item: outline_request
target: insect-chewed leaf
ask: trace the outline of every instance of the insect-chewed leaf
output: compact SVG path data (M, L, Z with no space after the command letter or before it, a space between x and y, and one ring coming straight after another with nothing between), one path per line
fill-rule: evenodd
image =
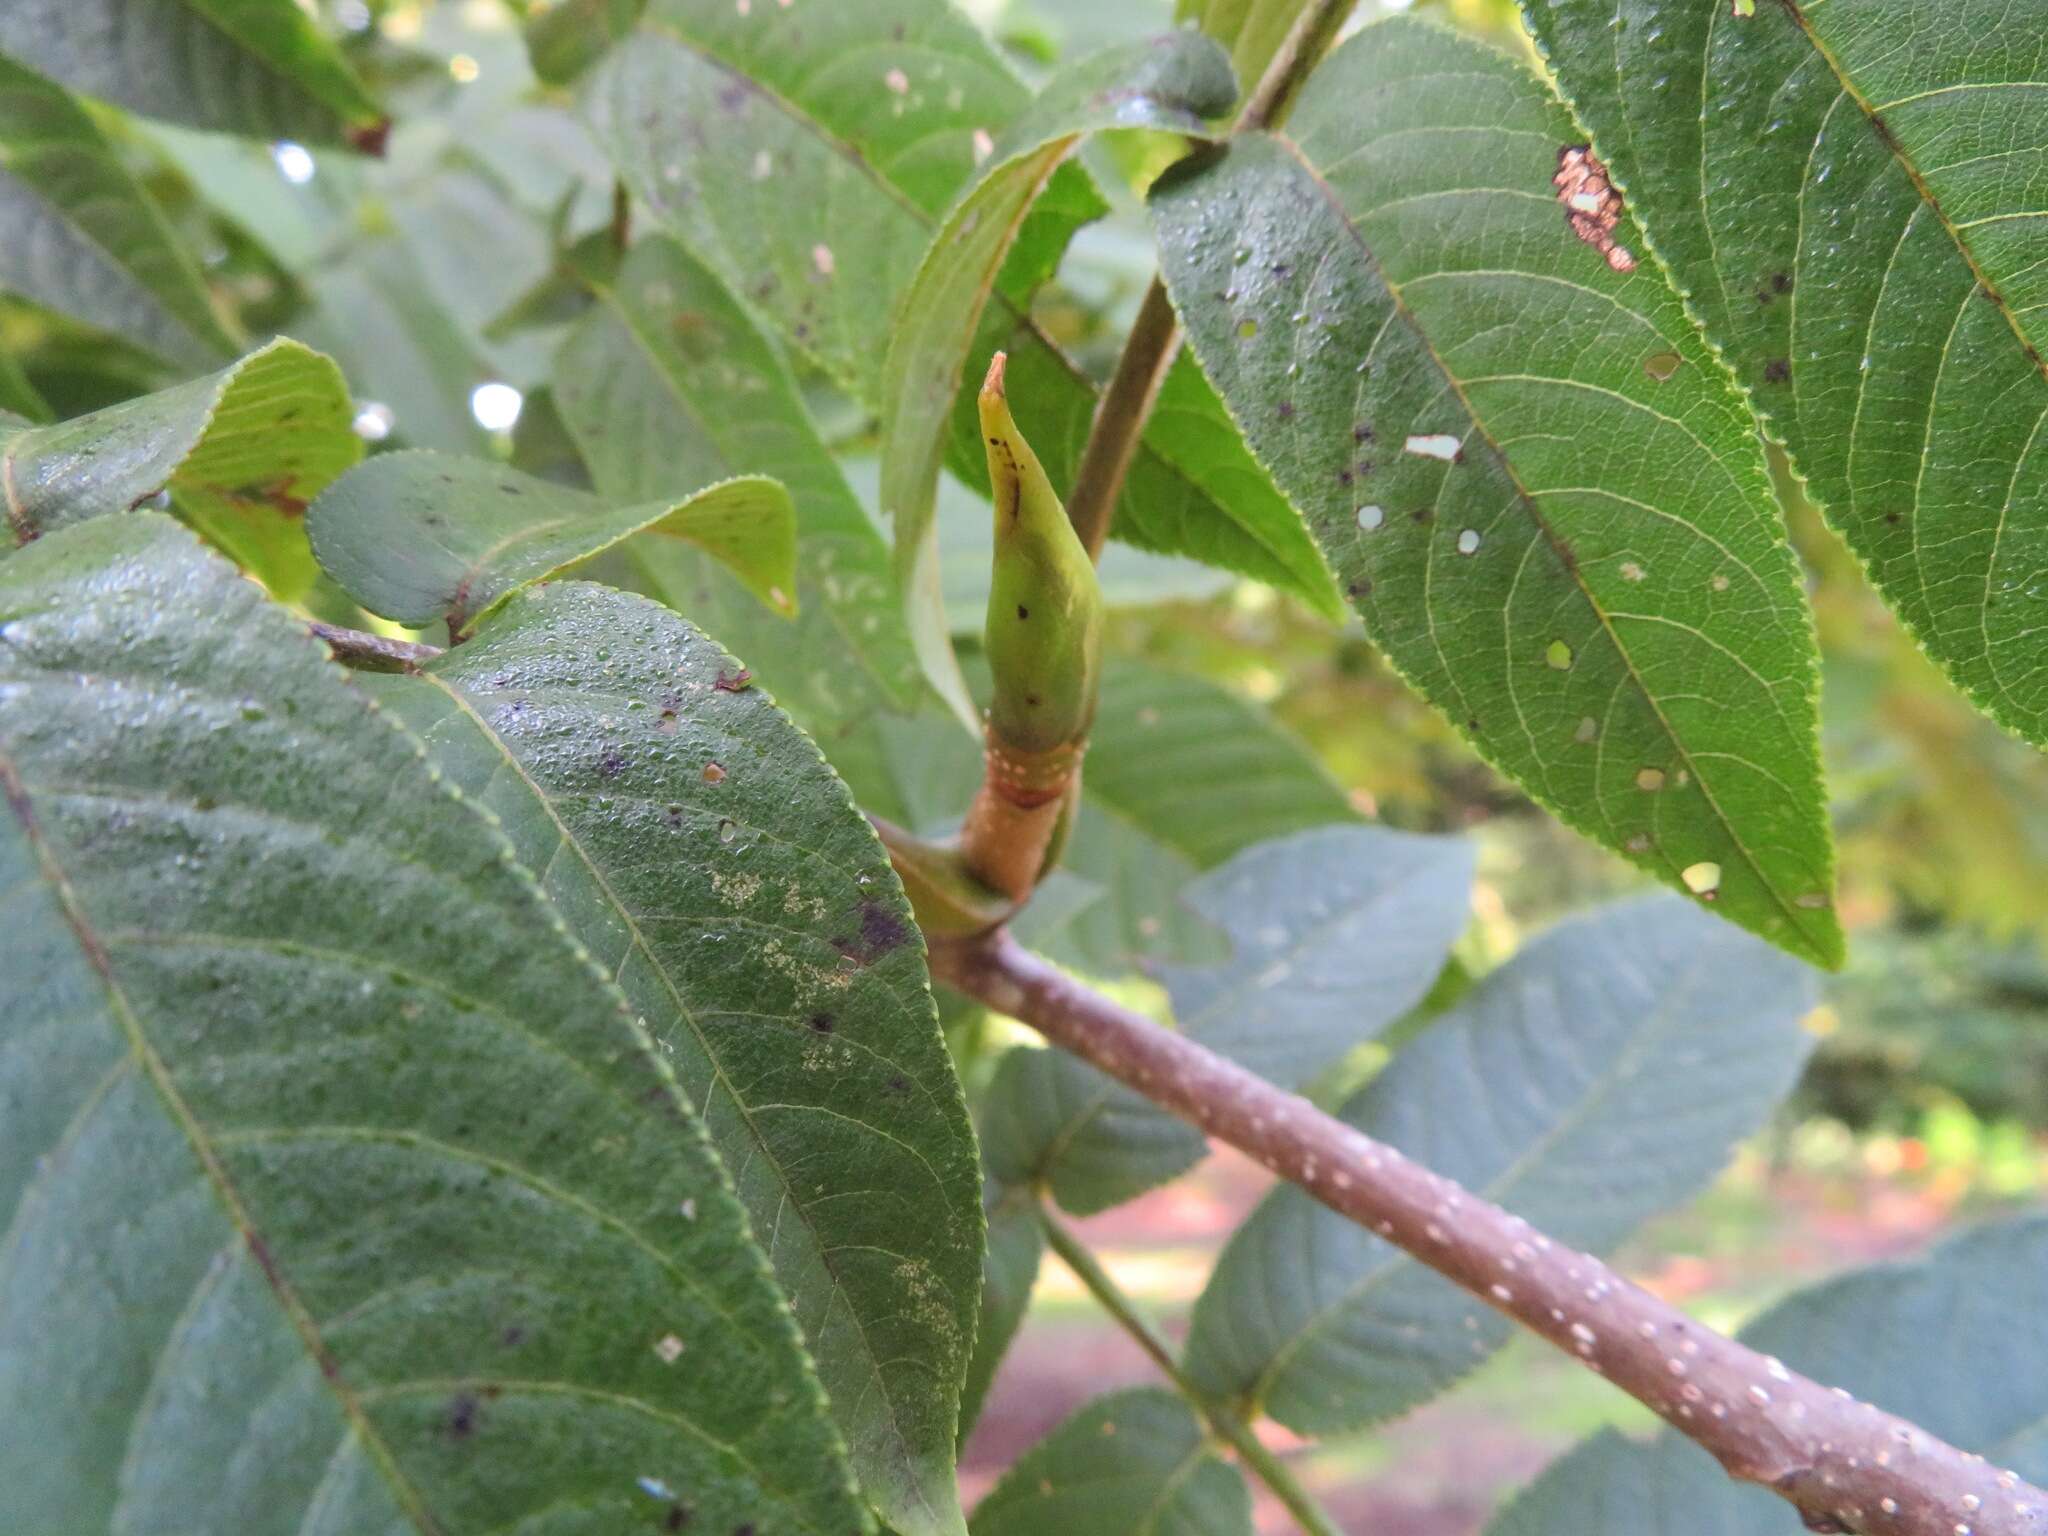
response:
M1818 769L1813 632L1750 417L1654 263L1613 258L1645 247L1624 213L1610 229L1591 170L1556 181L1579 141L1567 113L1529 73L1490 48L1402 17L1368 29L1337 51L1312 80L1282 133L1241 136L1222 155L1164 179L1151 195L1166 277L1199 358L1258 454L1307 519L1375 639L1394 664L1492 760L1573 825L1720 912L1805 957L1838 964L1843 941L1831 904L1832 851Z
M0 566L0 1228L0 1476L10 1536L136 1529L341 1535L532 1528L857 1531L864 1517L785 1302L666 1056L536 889L503 834L434 776L416 741L376 711L296 622L169 520L144 513L61 529Z
M279 339L224 371L55 425L0 429L0 482L15 543L80 520L128 510L162 491L174 508L284 598L300 596L316 574L302 519L309 502L362 456L362 442L350 428L353 411L345 382L333 361L294 342Z
M882 848L835 774L729 656L653 600L581 583L559 583L521 594L420 675L375 679L381 697L421 734L441 771L497 816L575 933L620 985L706 1119L804 1332L863 1488L899 1531L958 1532L953 1470L957 1407L976 1322L982 1246L981 1184L964 1102L934 1016L918 931Z
M1826 512L1917 638L1980 707L2036 744L2048 745L2048 356L2048 216L2039 193L2048 151L2048 51L2038 16L2023 17L2002 0L1774 0L1742 15L1729 5L1658 0L1528 0L1529 19L1561 83L1702 321Z
M374 614L415 625L443 619L461 636L511 595L641 534L684 540L723 562L757 598L784 613L794 612L795 519L788 493L781 483L763 476L736 476L677 499L625 507L490 462L422 451L381 454L345 476L317 501L306 519L314 550L333 579Z

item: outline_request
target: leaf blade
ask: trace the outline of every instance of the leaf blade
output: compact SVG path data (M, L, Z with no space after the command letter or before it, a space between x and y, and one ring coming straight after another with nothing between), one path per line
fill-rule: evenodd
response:
M974 1331L981 1270L981 1190L964 1104L933 1015L918 936L883 852L841 784L757 689L731 690L731 660L653 601L582 584L558 584L517 595L471 639L413 677L378 679L383 698L422 735L445 774L495 812L578 936L616 976L707 1118L808 1340L866 1493L900 1529L957 1529L952 1455L959 1391Z
M2024 169L2047 152L2024 48L2001 53L1999 13L1975 0L1947 8L1903 47L1898 27L1916 25L1920 7L1769 6L1739 20L1723 9L1628 5L1603 11L1568 0L1531 0L1530 25L1705 326L1829 518L1909 630L1978 707L2037 746L2048 742L2047 658L2032 625L2048 464L2040 423L2048 408L2048 320L2034 263L2040 235ZM1683 115L1632 105L1668 97L1699 102ZM1960 143L1973 132L2002 147L1979 155Z
M1622 273L1567 228L1551 182L1571 124L1540 84L1501 54L1423 23L1397 17L1353 38L1320 69L1281 134L1239 137L1221 159L1153 191L1165 274L1197 354L1260 457L1297 502L1387 657L1496 764L1577 829L1793 952L1835 965L1842 954L1815 731L1815 646L1796 572L1748 419L1669 288L1647 265Z
M352 430L353 409L345 381L330 359L282 338L212 375L50 426L0 431L0 482L15 543L80 520L127 510L162 491L199 530L260 576L280 597L295 598L309 585L315 570L302 525L306 505L362 456L362 443Z
M599 305L573 327L558 353L552 376L557 401L599 493L617 502L641 502L738 473L772 473L790 488L797 520L796 623L768 619L707 564L679 551L640 552L656 593L722 639L801 720L825 732L883 706L908 711L923 694L915 660L894 595L886 546L820 439L784 361L715 276L665 235L637 241L614 278L595 281ZM814 662L831 654L853 665L824 672Z
M401 622L420 624L446 618L455 634L465 634L511 596L633 538L652 535L690 542L725 564L760 601L782 612L792 612L795 562L795 514L784 486L762 475L735 476L676 500L614 508L598 498L484 461L419 450L380 455L335 482L307 513L307 528L316 554L329 574L370 611Z
M487 1528L561 1503L613 1524L661 1509L642 1477L707 1520L740 1522L765 1505L793 1524L848 1530L860 1522L844 1461L784 1306L692 1109L620 996L567 936L500 834L428 774L417 743L378 715L294 621L166 518L107 517L56 532L0 567L9 645L0 661L0 862L43 918L0 939L73 967L64 989L45 992L10 962L0 1002L8 1092L55 1109L0 1127L10 1220L0 1399L38 1432L0 1447L28 1530L76 1531L82 1504L148 1494L151 1515L252 1531ZM156 1220L115 1221L123 1173L169 1200ZM412 1057L425 1028L438 1052L431 1066ZM51 1483L42 1460L88 1472ZM98 1314L105 1328L53 1330ZM686 1334L691 1369L670 1364Z
M0 13L0 49L78 93L109 100L139 113L202 128L308 142L377 141L385 121L381 111L339 52L291 0L176 0L140 7L113 0L21 0Z

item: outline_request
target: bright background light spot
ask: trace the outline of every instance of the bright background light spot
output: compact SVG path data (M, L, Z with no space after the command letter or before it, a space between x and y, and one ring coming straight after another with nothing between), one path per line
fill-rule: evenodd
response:
M451 76L457 83L466 84L474 82L480 76L480 66L477 60L470 55L458 53L449 60L448 69Z
M312 154L302 145L289 141L280 141L273 146L273 158L280 172L288 182L299 185L309 182L315 176L316 166Z
M523 404L523 396L519 390L503 382L491 382L479 386L471 393L470 404L474 418L486 431L499 432L511 430L519 418Z
M373 443L381 442L388 438L396 425L395 413L387 405L373 401L361 402L352 424L354 432L365 441Z

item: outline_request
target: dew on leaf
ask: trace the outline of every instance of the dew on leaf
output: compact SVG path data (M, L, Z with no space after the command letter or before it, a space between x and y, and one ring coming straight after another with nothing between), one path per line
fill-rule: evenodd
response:
M1681 878L1688 889L1700 896L1710 898L1718 891L1722 875L1721 865L1711 861L1700 861L1685 867L1681 873Z
M1258 325L1255 319L1247 318L1238 323L1237 332L1240 338L1249 339L1257 335Z
M1365 531L1375 531L1383 525L1385 514L1384 509L1377 505L1367 505L1359 508L1356 515L1358 526Z
M673 1365L682 1355L685 1347L681 1339L673 1333L667 1333L654 1343L653 1349L658 1358L665 1364Z
M1482 538L1477 530L1467 528L1460 533L1457 543L1458 552L1463 555L1473 555L1478 549Z

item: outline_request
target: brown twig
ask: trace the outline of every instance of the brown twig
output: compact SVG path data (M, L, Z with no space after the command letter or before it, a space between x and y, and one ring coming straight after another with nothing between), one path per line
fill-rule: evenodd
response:
M1179 350L1182 335L1164 281L1156 275L1145 293L1114 372L1102 396L1066 503L1069 517L1092 559L1100 557L1130 465L1166 374ZM1231 132L1264 129L1280 120L1358 0L1318 0L1303 12L1245 101Z
M315 621L307 625L313 635L326 643L337 661L357 669L408 673L443 654L441 649L431 645L405 641Z
M1895 1416L1812 1381L1708 1328L1624 1279L1597 1258L1565 1248L1511 1215L1220 1056L1076 983L998 931L979 939L932 944L933 975L1012 1017L1215 1138L1250 1154L1325 1205L1373 1232L1615 1383L1713 1455L1733 1478L1766 1487L1794 1504L1810 1529L1900 1536L2039 1536L2048 1531L2048 1495Z

